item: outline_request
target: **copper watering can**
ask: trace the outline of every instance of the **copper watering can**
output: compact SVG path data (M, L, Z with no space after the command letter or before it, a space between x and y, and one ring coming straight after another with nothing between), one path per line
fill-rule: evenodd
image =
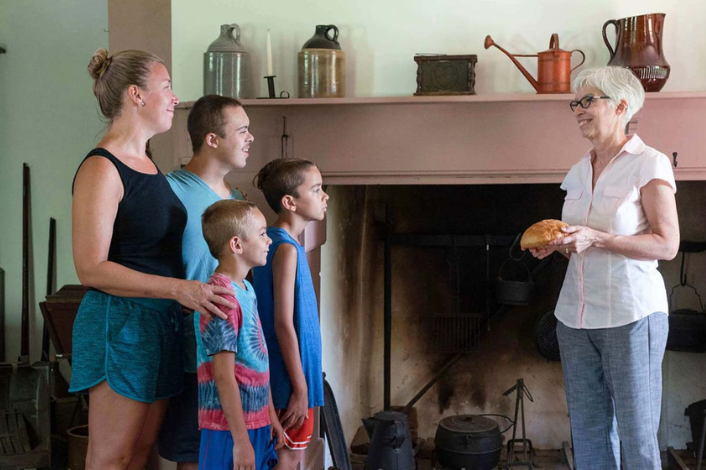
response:
M503 48L496 44L489 34L485 39L484 45L485 49L495 46L508 56L539 94L566 93L571 93L571 72L582 65L585 60L585 56L583 52L579 50L566 51L559 48L559 41L558 34L554 33L551 37L549 46L549 50L530 55L518 54L511 54ZM535 80L529 72L520 64L516 57L538 57L538 78ZM571 69L571 55L575 52L582 54L582 61L575 67Z

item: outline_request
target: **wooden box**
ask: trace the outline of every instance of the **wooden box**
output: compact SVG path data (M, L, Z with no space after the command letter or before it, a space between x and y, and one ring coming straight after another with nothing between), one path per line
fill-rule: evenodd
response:
M475 77L475 65L477 61L477 55L417 55L413 58L417 64L417 89L414 96L461 95L474 95Z

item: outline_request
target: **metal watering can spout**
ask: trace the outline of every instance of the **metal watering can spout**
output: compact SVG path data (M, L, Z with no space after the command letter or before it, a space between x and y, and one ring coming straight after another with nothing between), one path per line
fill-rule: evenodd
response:
M372 439L374 429L377 422L375 418L370 417L372 418L363 418L362 421L365 429L370 439L371 438Z
M485 49L489 49L492 45L496 47L509 57L516 66L533 87L535 90L539 92L539 84L537 80L523 67L515 57L538 57L537 54L530 55L512 54L507 51L503 48L495 43L489 34L485 39L484 45Z

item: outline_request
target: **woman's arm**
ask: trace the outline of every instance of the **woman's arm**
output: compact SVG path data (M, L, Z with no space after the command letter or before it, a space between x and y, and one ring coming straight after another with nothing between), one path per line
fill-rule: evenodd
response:
M235 306L217 294L233 294L225 287L207 285L196 281L189 281L146 274L107 260L115 220L119 203L123 196L123 188L117 169L109 160L101 157L94 157L86 160L79 170L75 182L72 209L73 248L74 262L79 279L82 284L119 296L174 299L183 305L203 313L210 312L224 318L224 315L215 304L221 304L231 309Z
M632 236L620 235L613 235L582 226L571 226L564 229L569 235L564 238L550 243L557 251L567 249L571 252L579 253L592 246L609 250L634 259L645 260L672 260L678 252L680 239L679 225L675 198L670 185L666 181L659 179L653 179L641 189L642 205L651 229L650 233Z

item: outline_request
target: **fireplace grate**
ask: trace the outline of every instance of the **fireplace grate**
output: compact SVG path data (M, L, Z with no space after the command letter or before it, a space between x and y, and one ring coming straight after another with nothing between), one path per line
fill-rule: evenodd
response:
M436 313L429 316L430 330L430 343L432 351L453 353L474 351L477 345L483 323L484 314L480 313Z

